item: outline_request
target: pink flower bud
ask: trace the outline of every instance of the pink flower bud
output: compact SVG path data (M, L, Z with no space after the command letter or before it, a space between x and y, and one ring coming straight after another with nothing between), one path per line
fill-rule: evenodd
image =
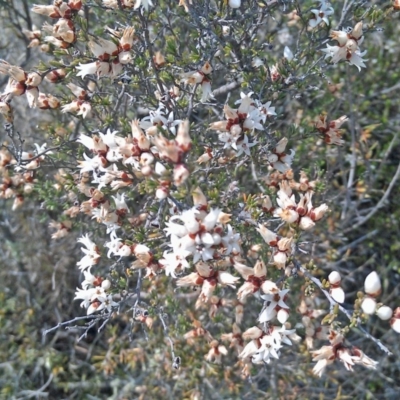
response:
M173 173L174 178L174 182L176 186L179 186L185 182L188 178L190 174L190 173L187 167L183 164L180 164L175 166Z
M393 317L394 318L391 318L390 322L392 329L396 331L398 333L400 333L400 307L398 307L394 310Z
M381 292L381 283L380 279L378 275L375 271L373 271L366 277L364 285L365 291L368 295L375 297L377 297Z

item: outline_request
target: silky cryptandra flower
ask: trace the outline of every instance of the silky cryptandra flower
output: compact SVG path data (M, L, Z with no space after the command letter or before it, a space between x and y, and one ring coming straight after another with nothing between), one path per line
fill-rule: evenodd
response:
M8 102L15 96L19 96L25 93L28 101L29 107L33 108L36 107L39 94L38 87L42 80L42 76L35 72L26 73L22 68L11 65L4 60L0 60L0 74L4 74L10 76L7 86L1 96L3 101Z
M288 318L288 314L289 306L285 302L286 296L290 289L279 290L274 283L270 281L265 281L261 288L264 293L267 293L260 296L265 302L262 310L259 316L259 322L262 323L270 321L276 316L277 316L280 323L284 324ZM283 310L280 314L278 313Z
M290 151L290 155L285 153L286 146L288 142L288 138L282 138L278 143L271 153L268 157L268 161L272 167L283 173L290 170L291 166L295 153L295 151L291 149Z
M240 103L238 109L233 109L226 105L224 107L224 112L226 121L219 121L210 124L209 128L220 132L219 136L219 140L225 143L224 145L224 149L231 147L238 151L238 155L244 153L250 156L250 152L249 148L255 145L256 141L249 143L247 132L251 132L255 129L260 130L264 129L261 122L265 121L265 112L259 110L259 108L265 111L265 108L262 104L258 109L256 106L256 102L251 98L252 93L247 94L241 93L241 99L236 103Z
M335 120L328 122L326 114L322 114L317 118L315 125L316 129L324 135L325 142L329 144L340 145L344 144L344 141L341 139L343 130L340 128L342 124L348 120L347 116L343 116Z
M167 116L165 106L160 103L158 110L150 110L149 115L141 120L139 124L142 129L144 129L149 136L154 136L160 131L166 130L170 132L174 135L176 135L176 127L180 124L181 120L174 119L174 114L172 110Z
M257 230L262 236L265 242L271 246L274 251L273 254L273 264L279 269L285 268L287 259L291 253L292 249L293 238L279 238L276 234L269 230L264 226L260 224Z
M50 25L46 22L43 26L43 31L48 33L52 36L46 36L44 39L45 42L51 43L57 47L63 48L67 48L76 41L75 27L73 21L70 19L60 18L55 25Z
M182 74L182 78L181 81L187 84L194 85L201 85L202 93L201 102L207 101L209 97L212 97L211 82L210 75L213 70L210 63L207 61L200 70L193 71Z
M237 354L240 354L243 350L243 339L245 338L239 326L235 323L232 326L232 332L227 334L222 334L221 336L221 340L223 341L227 341L230 343L229 348L233 348L236 350Z
M268 363L271 361L271 357L279 359L279 351L282 347L282 344L286 344L291 345L292 343L288 336L292 335L296 330L288 330L283 326L280 328L276 326L271 326L264 331L256 327L252 327L243 333L243 338L248 338L252 339L245 347L239 356L242 360L251 359L255 364Z
M299 306L297 310L302 316L301 324L304 328L306 337L305 338L305 342L308 349L312 349L314 346L314 339L323 340L328 340L329 327L325 326L321 326L320 322L316 322L315 320L322 315L327 314L325 310L316 308L319 306L320 299L315 295L311 297L304 297L301 301Z
M41 109L54 109L59 108L61 104L59 100L55 97L50 94L45 95L44 93L39 93L39 95L36 102L38 108Z
M332 364L336 359L342 362L346 368L348 370L352 371L355 364L360 364L371 369L376 369L377 362L365 355L361 350L354 346L350 347L344 345L344 336L331 330L329 337L330 345L324 346L318 350L312 351L313 357L313 361L317 361L317 363L313 369L313 373L321 377L323 373L328 365Z
M327 25L329 25L329 21L328 17L334 14L334 11L325 0L319 0L320 4L320 9L312 9L311 12L314 15L310 18L309 23L310 28L314 28L316 27L323 22Z
M257 261L256 265L252 268L248 267L240 262L236 261L234 265L235 268L246 281L239 289L237 295L239 301L244 302L248 296L258 291L266 279L267 270L265 265L263 261Z
M360 71L362 67L366 67L363 57L367 51L361 52L359 46L363 42L362 22L358 22L352 31L331 31L331 38L337 41L339 45L333 46L327 45L327 48L322 50L326 54L325 58L331 58L333 63L335 64L342 60L348 61L351 65L355 65Z
M82 243L86 248L81 248L85 255L77 264L81 270L85 270L98 263L100 257L100 253L98 248L94 242L90 240L88 234L87 234L78 239L78 243Z
M117 77L123 70L123 66L131 62L132 58L130 51L133 44L135 31L133 27L127 27L123 32L118 44L112 41L106 40L102 38L98 38L89 42L89 48L98 61L86 64L80 64L75 68L79 71L76 76L81 76L82 80L87 75L95 74L99 77Z
M312 199L312 192L308 192L305 194L300 194L300 199L298 203L296 203L294 193L293 195L289 183L283 181L280 185L280 189L278 192L277 202L279 207L274 210L274 216L280 217L284 221L290 224L297 224L301 230L308 230L313 228L316 222L322 218L328 209L327 205L323 204L316 208L313 207L311 199Z
M228 352L225 346L220 344L217 340L213 340L209 345L210 346L210 350L209 351L205 356L206 361L211 362L218 364L220 364L222 360L222 355L227 355Z

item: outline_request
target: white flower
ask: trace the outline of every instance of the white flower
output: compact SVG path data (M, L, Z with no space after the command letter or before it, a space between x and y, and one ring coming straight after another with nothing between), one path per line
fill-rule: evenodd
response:
M234 232L230 224L227 225L228 231L226 235L227 236L222 237L222 242L226 250L225 249L225 254L237 254L241 252L240 241L240 234Z
M118 192L117 196L112 196L113 200L114 198L116 209L119 210L124 210L129 213L129 209L125 201L125 194L119 194Z
M325 3L324 1L320 1L321 5L321 9L312 9L311 11L314 15L314 17L309 20L309 25L311 28L315 28L317 26L322 22L325 22L326 25L329 25L329 21L328 16L334 14L334 11L332 7L329 7L329 3Z
M285 309L289 309L288 305L284 302L284 298L289 291L289 289L285 289L278 292L279 293L265 294L260 296L265 302L265 307L258 317L260 323L267 322L276 316L277 313L276 308L279 307ZM263 285L264 287L265 281Z
M88 75L95 74L97 71L97 63L96 61L88 64L81 64L81 63L75 68L79 71L77 74L77 76L81 76L83 80L87 74Z
M237 152L236 156L239 157L243 152L247 155L250 156L250 148L256 145L257 143L257 141L253 141L252 143L249 143L247 134L246 136L245 134L243 140L237 142L232 144L232 146Z
M96 311L100 311L104 309L106 309L110 313L113 307L118 307L119 305L120 304L114 301L113 302L112 295L104 295L102 296L98 296L97 299L101 304L98 306Z
M159 261L165 268L165 272L167 276L171 275L172 277L176 278L175 270L179 267L183 269L189 268L189 264L186 258L192 253L188 251L183 249L176 249L171 253L163 252L163 258Z
M327 43L327 48L321 50L326 54L325 58L331 57L333 63L335 64L342 60L347 60L351 65L355 65L359 70L366 67L364 61L368 61L361 58L368 52L366 51L362 52L358 49L351 53L346 47L335 46L331 46Z
M100 254L97 247L94 242L92 242L89 238L87 234L78 239L78 243L82 243L87 248L81 248L81 249L85 254L85 255L77 264L82 271L98 263L98 262L100 258Z
M239 358L244 359L251 357L256 354L259 350L259 345L256 343L259 342L255 340L252 340L244 347L243 351L239 354Z
M90 269L83 271L85 279L82 283L82 288L85 290L87 290L88 286L93 286L93 284L96 278L95 276L91 274Z
M77 299L83 300L80 305L80 306L84 308L88 308L90 305L92 297L98 293L98 292L97 288L83 289L76 288L78 289L76 290L74 300L79 300Z

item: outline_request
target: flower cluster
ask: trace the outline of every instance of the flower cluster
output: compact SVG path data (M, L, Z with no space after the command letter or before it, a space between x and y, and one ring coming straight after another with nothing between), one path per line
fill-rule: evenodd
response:
M132 48L135 38L135 31L133 27L127 27L122 32L118 31L113 31L113 35L118 38L118 42L102 39L104 38L96 38L96 40L91 40L88 45L92 53L97 60L87 64L80 64L76 68L78 71L77 75L85 79L85 76L94 74L98 77L117 77L123 70L124 65L131 63L133 59L130 51Z
M201 102L204 102L208 100L208 98L212 96L211 84L211 80L210 75L213 69L209 62L206 62L200 70L191 71L186 73L182 73L182 82L192 85L201 85L202 93Z
M277 33L284 51L282 61L272 60L269 67L258 49L240 54L241 48L233 45L240 30L233 22L244 9L240 0L230 0L224 4L234 9L228 12L229 20L217 18L210 24L196 15L202 9L188 0L179 3L197 20L198 40L196 57L191 66L184 64L190 52L162 37L167 29L172 29L176 15L169 9L161 30L156 8L147 19L143 12L153 5L152 0L101 0L108 15L125 16L115 29L106 28L109 40L92 35L87 25L79 39L89 36L88 49L91 54L83 53L77 44L82 4L80 0L55 0L52 6L34 6L33 11L54 19L55 25L45 24L41 31L25 32L32 48L46 42L49 48L57 47L63 58L46 71L29 72L0 60L0 72L11 77L0 99L0 112L11 126L13 122L12 98L27 94L29 106L44 109L61 108L63 124L68 113L81 118L70 141L85 148L82 157L70 167L70 158L57 158L66 167L57 174L55 189L71 188L65 197L75 204L64 211L61 221L51 221L52 239L62 239L72 231L73 222L62 218L81 215L102 225L98 236L105 235L101 245L86 234L78 239L84 256L76 263L84 279L74 295L88 314L99 313L95 318L107 319L136 296L131 323L139 322L150 329L158 314L166 336L169 332L164 317L162 285L171 279L178 295L188 299L197 296L192 316L203 311L212 319L219 313L232 316L227 325L233 331L213 338L209 322L195 320L193 329L183 336L189 342L201 337L207 341L206 361L220 363L229 350L221 343L228 341L237 354L245 375L249 373L251 363L262 364L278 358L284 346L302 340L309 349L315 349L315 340L329 340L329 345L313 351L314 373L320 376L327 366L339 359L349 371L357 364L375 369L376 363L355 347L345 343L344 335L348 329L374 315L389 322L394 331L400 332L400 307L395 310L377 301L381 288L379 276L374 271L365 279L365 296L361 293L355 301L353 314L345 312L351 322L339 332L336 310L344 311L345 294L340 274L334 270L322 284L313 273L314 263L301 264L309 242L301 242L328 212L328 204L313 205L314 193L321 193L318 179L301 170L298 181L292 169L295 153L288 143L306 137L308 142L316 139L302 130L300 112L294 117L290 116L294 101L280 101L284 95L298 100L300 86L304 87L311 103L314 87L308 86L309 77L323 72L326 62L319 59L309 68L309 53L291 44L283 28ZM36 153L22 152L22 143L17 167L8 152L0 150L1 198L15 198L15 209L32 190L36 171L44 159L45 148L37 147ZM339 43L322 50L333 63L345 60L360 69L365 66L360 46L363 41L363 25L361 21L352 29L331 32L331 38ZM343 145L341 125L348 120L346 115L330 122L323 113L313 125L327 144ZM325 0L319 0L320 6L312 11L307 36L314 40L320 25L329 26L334 10ZM51 83L65 82L69 97L61 102L52 95L38 92L43 79ZM287 138L270 130L270 125L280 126L281 114L294 122ZM322 322L317 319L327 312L314 291L317 283L333 309ZM242 93L232 107L228 104L232 88L242 85L256 92ZM241 64L250 55L258 75L253 83L246 80L253 68ZM237 166L235 181L229 182L217 172L226 166L229 179L234 175L228 170ZM229 83L211 92L221 70ZM254 185L242 179L241 171L251 167ZM96 276L93 271L109 263L110 275ZM248 309L252 319L249 330L240 326ZM292 26L305 20L293 11L289 17ZM172 339L168 337L171 345L173 365L177 369L181 361L174 354ZM261 13L273 6L284 6L272 0L257 12ZM223 115L204 122L211 111ZM166 44L164 55L155 49L155 45ZM199 87L202 91L200 103L193 100ZM126 277L136 279L134 293ZM197 158L197 164L208 164L195 170L191 164ZM269 98L279 102L278 115ZM298 281L303 278L305 282L297 296ZM131 19L137 17L137 38ZM225 104L217 99L227 90ZM252 14L246 12L247 17L239 19L245 24ZM203 134L206 125L214 134ZM206 196L198 185L209 188ZM294 309L302 319L295 322ZM148 288L156 295L149 300ZM146 62L150 71L140 70ZM118 114L124 102L126 111ZM301 327L302 339L295 333ZM117 97L115 87L121 88Z
M237 157L244 153L250 156L250 148L256 145L257 141L250 142L247 133L251 134L256 130L264 130L263 124L269 116L276 115L275 108L270 106L271 102L263 104L251 98L253 93L245 94L241 92L241 100L239 100L240 105L236 110L227 105L224 106L224 112L226 120L214 122L210 124L209 129L219 131L219 140L224 143L223 149L233 148L236 152ZM287 158L284 162L291 163L291 158ZM281 146L282 153L286 144ZM277 162L279 159L274 160L270 162Z
M336 360L342 361L347 370L353 371L353 365L359 364L371 369L376 369L377 362L367 356L358 348L354 346L345 346L344 342L345 340L343 335L334 331L330 331L329 338L330 345L324 346L318 350L312 351L313 357L313 361L317 361L317 363L314 367L313 371L315 375L321 376L328 365L332 364Z
M249 359L256 364L270 363L271 358L279 359L280 350L283 346L283 344L292 345L290 338L295 338L295 330L287 330L284 326L280 327L276 326L271 326L265 331L255 326L250 328L243 333L243 338L251 340L244 348L238 357L244 360Z
M42 76L36 72L27 73L22 68L11 65L4 60L0 60L0 73L11 76L4 91L0 96L2 113L10 116L12 111L8 103L16 96L26 95L28 101L29 107L33 108L37 106L37 102L39 95L39 91L38 87L42 80Z
M343 130L339 128L348 120L347 116L343 116L337 119L332 121L327 121L327 114L321 114L317 119L315 123L315 127L320 133L324 135L324 139L326 143L330 144L339 145L345 144L342 138L341 139Z
M330 37L334 40L338 42L338 45L333 46L327 45L327 48L322 50L326 54L325 58L331 58L333 63L335 64L342 60L348 61L351 65L355 65L359 70L366 67L363 57L367 51L361 52L359 46L364 39L362 30L363 24L362 22L358 22L353 29L349 29L341 31L332 31Z
M195 265L198 261L209 262L212 260L217 260L230 254L237 255L241 253L240 240L240 235L234 232L232 226L228 223L230 219L229 215L224 213L218 208L207 211L207 203L202 201L199 205L171 217L165 230L167 236L170 236L170 246L173 252L165 251L163 257L160 261L164 266L167 274L176 277L176 273L182 269L189 268L189 264L186 258L191 256ZM237 282L234 278L232 283ZM227 277L227 275L220 274L222 276Z
M390 325L396 332L400 332L399 307L393 313L393 309L381 303L377 303L377 299L381 292L381 282L379 277L377 273L373 270L366 278L364 283L364 287L365 295L362 299L361 304L361 308L364 314L368 315L372 315L376 314L380 319L385 321L390 319Z

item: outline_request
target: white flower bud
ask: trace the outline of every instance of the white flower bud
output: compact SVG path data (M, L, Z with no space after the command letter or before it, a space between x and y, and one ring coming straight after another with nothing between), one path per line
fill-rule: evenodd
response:
M259 226L257 229L257 230L261 235L266 243L270 245L271 246L276 246L277 242L278 242L278 238L277 234L271 231L261 224L259 224Z
M345 294L342 288L338 287L330 289L330 293L331 295L334 300L339 303L343 303L345 299Z
M370 315L374 314L376 309L376 302L373 298L369 297L366 297L363 301L361 305L361 307L364 313Z
M104 290L106 290L110 289L111 285L111 282L107 279L106 279L102 281L101 286Z
M377 316L382 320L388 320L392 317L393 313L393 311L390 307L386 306L381 306L376 312Z
M351 36L352 36L357 40L359 40L363 34L363 29L362 31L363 26L363 22L361 21L355 25L355 26L352 32L351 31Z
M230 33L230 27L228 26L222 26L222 32L224 36L229 35Z
M277 316L278 321L283 325L288 319L289 318L289 314L287 310L283 309L282 309L278 311Z
M241 0L229 0L228 4L229 4L230 7L236 9L234 8L239 8L241 5Z
M329 283L332 285L340 284L341 280L341 278L340 274L336 271L332 271L328 277Z
M168 196L168 192L167 188L163 187L161 187L157 189L155 194L157 199L161 200L167 198Z
M115 253L122 257L126 257L130 256L132 252L131 251L131 247L127 245L124 245L120 247L120 249Z
M218 245L221 243L221 239L222 240L220 235L216 233L213 233L212 236L214 244L214 245Z
M304 216L302 217L301 217L299 225L300 229L304 230L308 230L312 229L315 225L315 224L310 217Z
M373 271L366 277L364 285L365 291L365 292L371 296L376 297L380 294L381 290L381 284L380 279L378 275L375 271Z
M155 165L155 170L156 174L160 175L161 176L167 173L168 173L168 172L164 165L159 162L158 161Z

